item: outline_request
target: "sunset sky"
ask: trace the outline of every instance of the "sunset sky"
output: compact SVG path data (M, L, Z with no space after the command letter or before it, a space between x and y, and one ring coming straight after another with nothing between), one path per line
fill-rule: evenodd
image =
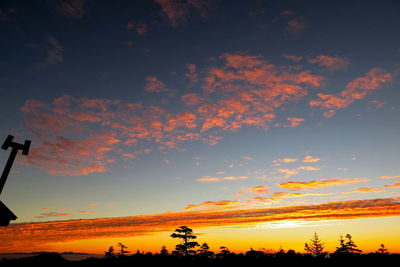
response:
M0 29L1 33L0 80L1 109L0 144L11 133L17 142L32 140L29 156L19 154L2 193L0 199L19 218L0 230L0 253L42 251L70 251L102 254L109 246L122 242L132 251L159 251L163 244L172 252L177 241L168 236L178 227L184 224L194 229L200 243L207 242L216 252L221 245L239 253L251 248L271 251L293 249L302 252L305 244L316 231L332 253L340 236L350 233L363 252L376 251L383 242L390 252L400 252L400 15L400 1L384 1L139 0L134 1L57 0L53 1L0 1ZM11 149L0 151L1 168L5 165Z

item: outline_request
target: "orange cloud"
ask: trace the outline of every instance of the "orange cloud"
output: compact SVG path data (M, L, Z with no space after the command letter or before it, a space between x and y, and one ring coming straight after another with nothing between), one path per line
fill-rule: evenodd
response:
M370 192L377 193L382 192L385 190L381 189L366 187L360 187L362 188L357 188L357 189L344 192L345 194L354 193L372 193Z
M331 195L331 193L300 193L282 192L275 192L277 193L273 193L269 198L268 196L267 200L279 200L285 198L297 198L311 196L324 196Z
M385 199L372 199L332 202L316 205L291 206L276 208L269 208L213 210L189 210L178 212L170 212L158 214L115 218L104 218L85 220L72 220L35 223L13 224L5 228L0 229L0 239L8 241L0 243L0 249L3 253L16 252L15 248L26 250L20 252L30 252L34 249L43 249L50 244L77 240L96 239L111 237L125 237L143 235L147 235L158 232L172 232L178 225L189 225L193 228L198 229L222 226L226 227L255 224L257 223L299 219L306 220L332 220L377 217L400 216L400 204L398 199L393 198Z
M312 163L317 162L321 160L320 158L315 158L309 155L308 155L301 161L307 163Z
M227 181L232 181L245 180L250 178L247 176L232 176L220 177L204 176L204 177L196 179L196 181L203 182L219 182L224 180Z
M385 185L386 188L395 188L400 187L400 182L396 182L396 183L389 185Z
M199 96L198 94L194 93L188 93L190 94L186 94L181 97L182 103L183 101L186 105L193 106L200 104L204 99L204 98Z
M399 176L379 176L379 178L384 179L393 179L400 178L400 174Z
M334 186L343 185L354 183L359 183L368 181L367 179L357 178L353 179L328 179L316 180L308 182L288 182L279 184L280 187L289 189L290 190L302 190L318 188L322 188Z
M319 55L307 61L312 64L316 64L329 70L342 70L346 69L349 64L349 60L347 58L339 57L335 57L323 55Z
M300 166L296 169L300 170L311 171L315 171L320 170L320 168L311 166Z
M273 160L273 163L292 163L298 161L298 159L294 158L283 158L281 159Z
M237 193L238 197L239 196L245 193L261 194L265 194L270 191L268 186L256 186L254 187L244 189Z
M319 107L327 109L331 110L324 116L329 117L335 114L335 109L339 109L344 108L355 101L363 98L371 92L371 91L382 88L383 85L388 83L392 81L392 74L385 72L378 68L373 68L363 77L357 78L350 82L346 85L346 89L342 91L337 96L330 94L317 93L319 99L310 101L309 104L312 107Z
M196 179L196 181L203 182L217 182L221 181L221 178L217 177L205 176L204 177Z
M281 123L275 124L275 126L280 127L287 127L291 128L296 127L300 125L300 123L305 121L305 119L301 118L292 117L288 117L287 120L291 123L289 124L285 124Z
M239 203L239 202L232 200L221 200L219 201L206 201L196 205L189 205L185 207L186 210L199 209L221 208L225 208L224 209L230 206L234 206Z
M227 176L222 178L224 179L222 180L236 181L241 180L245 180L250 178L247 176Z
M41 218L56 217L66 217L71 216L71 213L65 213L53 212L49 212L47 213L42 213L42 214L38 216L34 216L37 218Z

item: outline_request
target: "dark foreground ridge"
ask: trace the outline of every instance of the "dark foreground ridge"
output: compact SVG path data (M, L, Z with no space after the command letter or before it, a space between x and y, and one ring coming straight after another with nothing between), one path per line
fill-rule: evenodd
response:
M298 253L293 250L283 251L273 254L264 253L260 251L251 250L243 254L230 253L229 255L221 255L207 256L191 255L187 256L168 254L137 253L129 256L125 255L112 258L90 258L78 261L70 261L64 258L61 254L55 253L45 253L35 256L16 259L4 259L0 261L0 266L61 266L206 266L274 266L363 266L364 264L370 266L378 266L383 264L387 266L396 266L400 261L400 254L381 254L377 253L361 254L328 254L316 257L309 254Z

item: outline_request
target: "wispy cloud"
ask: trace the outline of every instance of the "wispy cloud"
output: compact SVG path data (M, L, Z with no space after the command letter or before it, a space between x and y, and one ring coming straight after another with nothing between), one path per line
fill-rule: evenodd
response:
M294 169L277 169L276 171L279 173L283 173L285 178L289 178L290 177L298 174L299 173L298 170Z
M279 186L283 188L286 188L290 190L302 190L318 188L323 188L327 187L343 185L355 183L359 183L368 181L368 179L360 178L356 178L352 179L325 179L317 180L306 182L292 182L280 183Z
M319 167L307 166L300 166L296 169L300 170L311 171L317 171L321 169Z
M284 192L275 192L269 197L265 199L268 200L272 200L274 201L286 198L298 198L310 196L324 196L331 195L331 193L302 193Z
M321 161L321 159L319 158L308 155L301 161L307 163L312 163Z
M68 217L72 215L71 213L66 213L54 212L55 211L51 212L43 213L37 216L34 217L38 218L42 218L57 217Z
M262 195L268 193L270 190L269 186L256 186L254 187L246 188L237 193L237 196L240 196L245 193L260 194Z
M220 177L204 176L204 177L196 179L196 181L201 182L218 182L222 180Z
M283 158L281 159L273 160L273 163L291 163L296 162L299 160L296 158Z
M115 218L106 218L86 220L75 220L52 222L14 224L0 230L0 240L9 240L0 244L1 251L10 252L14 247L27 248L30 252L34 248L45 248L49 243L112 237L124 237L151 234L157 232L171 232L179 225L188 225L197 229L224 226L233 226L246 225L264 222L275 222L294 219L311 220L330 220L396 216L400 216L400 204L398 199L390 198L386 199L373 199L332 202L316 205L294 206L275 208L263 208L234 210L230 209L213 211L209 209L203 210L188 210L180 212L170 212L158 214Z
M196 181L201 182L212 182L229 181L233 181L246 180L250 178L247 176L232 176L218 177L208 176L204 176L204 177L196 179Z
M293 128L298 126L303 122L306 120L304 118L288 117L287 120L290 123L279 123L275 124L275 126L280 127L286 127Z

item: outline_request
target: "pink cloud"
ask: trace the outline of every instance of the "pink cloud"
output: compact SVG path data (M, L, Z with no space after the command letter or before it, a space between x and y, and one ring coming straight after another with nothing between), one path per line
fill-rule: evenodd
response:
M169 22L172 27L177 27L187 22L187 21L191 15L191 10L193 9L197 11L203 18L208 18L208 0L152 0L160 5L163 12L167 17Z
M289 20L286 26L286 31L292 34L298 34L304 30L305 26L305 22L304 17L300 17L295 19Z
M329 70L342 70L346 69L349 64L350 63L348 59L343 57L335 57L324 55L320 55L308 60L309 63L318 65L325 68Z
M196 84L198 80L197 67L195 64L187 64L187 70L188 70L186 74L185 75L190 81L191 85Z
M282 55L283 58L296 62L298 62L302 60L304 58L300 56L290 55Z
M374 100L370 101L370 103L375 105L377 108L382 108L385 104L386 106L387 102L378 100Z
M128 30L135 29L138 34L142 36L145 35L147 35L149 31L148 26L146 23L141 22L137 22L129 21L127 25L127 28Z
M186 94L181 97L182 102L189 106L194 106L200 104L204 99L204 98L195 93L188 93L190 94Z
M145 91L149 93L159 93L157 92L167 91L165 84L156 77L154 76L148 76L146 79Z
M59 4L57 7L58 12L63 15L69 17L77 19L79 19L83 18L86 14L85 8L87 4L90 1L86 0L66 0L64 1L58 2Z
M293 128L298 126L303 122L306 120L304 118L288 117L287 119L289 122L289 124L279 123L275 124L275 126L280 127L286 127Z

